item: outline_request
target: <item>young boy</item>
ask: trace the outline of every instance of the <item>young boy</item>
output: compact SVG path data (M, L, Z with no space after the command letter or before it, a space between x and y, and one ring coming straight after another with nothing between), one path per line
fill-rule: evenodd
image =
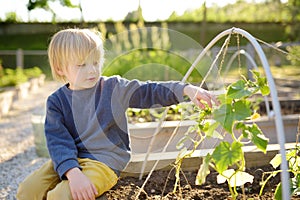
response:
M45 124L45 131L48 149L51 159L40 168L24 180L19 186L17 199L35 200L65 200L69 199L80 200L90 200L100 196L107 191L117 183L119 174L126 166L130 159L130 142L125 112L128 107L143 108L148 108L156 106L166 106L183 102L183 96L187 95L197 106L204 108L203 100L211 107L215 99L205 90L191 85L178 82L142 82L135 80L130 81L118 76L106 77L100 76L104 58L103 44L99 33L93 32L87 29L67 29L58 32L53 37L49 45L48 52L49 60L53 76L66 84L49 96L47 100L47 108Z

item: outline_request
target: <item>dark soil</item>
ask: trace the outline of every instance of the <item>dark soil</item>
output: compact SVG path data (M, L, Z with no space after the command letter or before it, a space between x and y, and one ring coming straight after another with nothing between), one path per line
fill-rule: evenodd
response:
M216 180L217 174L216 172L212 172L208 176L204 185L198 186L194 184L197 171L189 172L183 172L181 175L180 186L176 193L171 192L173 191L175 181L174 170L169 171L158 171L154 172L137 199L162 199L166 200L173 199L218 200L224 200L231 199L229 190L227 184L217 184ZM242 188L238 188L238 192L239 194L237 199L269 200L274 199L273 194L276 187L280 180L280 176L278 175L270 180L266 185L262 195L258 195L261 188L260 183L262 179L263 172L269 172L275 170L270 166L267 166L259 168L252 168L245 170L255 177L253 183L246 184L244 188L244 193ZM119 182L111 190L107 192L108 199L129 199L136 199L138 193L146 178L146 176L141 180L137 177L126 177L120 178ZM300 199L300 196L295 196L291 199Z

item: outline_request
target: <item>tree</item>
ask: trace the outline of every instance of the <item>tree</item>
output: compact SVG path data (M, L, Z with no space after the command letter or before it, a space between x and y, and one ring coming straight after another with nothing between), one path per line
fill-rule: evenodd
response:
M54 10L49 6L49 2L52 1L52 2L59 1L59 3L63 6L71 8L74 8L79 7L79 8L82 14L82 10L81 3L78 4L80 5L73 5L71 1L72 0L29 0L27 5L27 9L29 12L37 8L41 8L52 13L53 17L52 16L52 21L55 22L56 18L56 14Z
M28 5L27 3L27 8L29 11L34 9L37 8L49 9L49 7L48 2L51 1L58 1L56 0L29 0ZM77 7L75 4L74 6L70 0L58 0L62 6L64 6L72 8Z
M11 23L15 23L21 20L17 17L17 16L16 12L9 12L7 13L6 14L6 20L4 21ZM1 66L1 62L0 64Z
M291 23L287 28L287 32L291 40L295 41L300 39L300 27L299 23L300 19L300 0L289 0L287 4L287 7L289 11L291 19L290 21Z

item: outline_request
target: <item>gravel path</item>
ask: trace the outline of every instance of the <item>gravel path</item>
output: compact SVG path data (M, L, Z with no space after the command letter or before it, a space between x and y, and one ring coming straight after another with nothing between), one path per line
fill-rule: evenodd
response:
M48 158L42 158L37 156L35 151L34 142L33 131L31 123L31 116L32 114L40 111L45 108L45 102L48 95L52 93L55 89L59 87L59 83L55 82L46 82L44 86L40 88L35 92L31 94L26 98L15 102L12 109L8 115L0 119L0 200L14 200L18 186L18 184L28 175L43 164Z

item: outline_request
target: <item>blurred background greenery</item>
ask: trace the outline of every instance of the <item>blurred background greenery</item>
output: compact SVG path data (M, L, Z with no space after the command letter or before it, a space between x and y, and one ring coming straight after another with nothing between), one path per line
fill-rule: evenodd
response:
M196 7L190 8L180 13L174 11L164 19L148 21L143 17L143 0L137 1L136 9L127 13L122 19L115 20L111 18L104 20L87 20L85 15L88 11L84 5L89 0L26 0L25 5L28 12L27 19L22 18L17 12L9 11L5 13L5 17L0 17L0 56L2 67L15 69L18 64L16 60L17 49L22 49L23 61L23 68L30 68L38 65L46 75L51 78L46 52L47 47L51 37L56 31L69 27L93 28L102 32L105 43L107 57L103 70L104 75L118 74L130 79L134 78L158 80L180 80L202 49L206 45L220 32L232 27L242 28L257 38L271 44L288 53L286 54L265 46L264 49L270 64L275 70L294 71L290 74L297 77L300 73L296 70L299 68L300 14L300 0L272 0L250 1L241 0L231 1L226 4L218 2L203 1ZM200 82L215 56L217 49L200 62L189 79L190 82ZM233 54L240 48L247 48L247 41L242 38L232 37L230 44L233 48L228 50L217 64L220 69L220 64L226 65ZM73 19L64 19L59 17L58 10L54 9L54 4L66 8L75 13ZM42 10L52 17L49 21L42 21L37 18L33 18L31 14L37 10ZM232 63L232 69L243 68L247 65L247 59L241 56ZM217 44L218 48L224 43L223 39ZM213 79L216 74L211 74ZM5 0L7 7L9 3ZM97 1L103 3L104 1Z

